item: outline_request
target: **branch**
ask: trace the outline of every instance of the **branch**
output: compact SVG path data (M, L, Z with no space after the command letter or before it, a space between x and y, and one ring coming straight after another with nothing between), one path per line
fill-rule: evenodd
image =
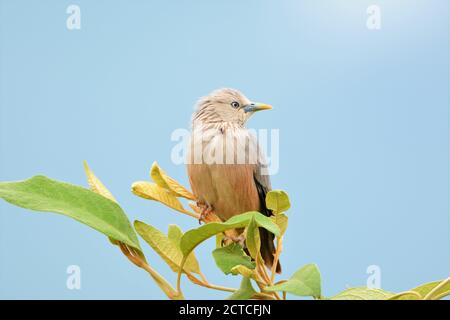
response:
M277 240L276 253L275 251L274 259L271 271L271 282L273 283L275 279L276 273L276 267L278 263L279 259L282 249L282 243L283 237L278 237Z

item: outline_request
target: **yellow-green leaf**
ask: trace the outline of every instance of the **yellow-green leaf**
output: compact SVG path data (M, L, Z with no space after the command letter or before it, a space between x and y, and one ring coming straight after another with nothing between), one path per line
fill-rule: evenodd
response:
M387 300L422 300L423 298L417 292L411 291L405 291L407 292L402 292L394 295Z
M97 178L88 165L86 161L84 161L84 167L88 182L90 189L96 193L97 193L117 203L117 201L110 191L106 188L104 184Z
M198 245L207 239L215 235L227 230L246 227L253 217L258 225L264 228L278 236L280 235L280 231L277 225L273 223L271 219L258 212L253 211L234 216L223 223L213 222L203 225L198 228L187 231L183 236L180 243L180 247L184 255L188 254Z
M274 215L270 217L272 220L280 229L281 236L283 236L288 226L288 218L285 214L281 213L280 214Z
M193 200L195 199L194 195L174 179L169 176L158 166L157 162L154 162L151 169L150 175L154 182L161 187L169 190L172 195L187 198L185 199Z
M446 296L450 295L450 278L448 278L441 281L439 281L428 283L412 289L412 291L417 292L426 299L432 300L436 299L440 299Z
M314 264L308 264L300 269L288 280L280 284L274 285L275 286L266 287L266 291L282 291L294 294L300 296L311 296L315 298L321 298L321 278L320 273L318 267Z
M222 233L220 233L216 235L216 248L221 248L223 244L224 238L224 234Z
M256 292L252 286L251 281L249 278L245 277L244 276L241 282L240 288L230 296L226 299L229 300L247 300L251 298Z
M266 206L276 214L287 211L290 207L290 201L288 196L287 193L281 190L273 190L269 192L268 193L266 197Z
M183 232L180 228L180 227L174 224L170 224L169 226L168 233L168 237L179 249L180 247L180 243L182 235L183 237ZM194 251L192 251L189 255L185 263L185 269L188 270L192 270L192 272L199 274L201 273L199 264L194 253Z
M421 299L434 300L441 299L446 296L450 295L450 278L448 278L440 281L436 281L424 284L412 289L409 291L395 295L395 296L391 297L392 300L412 300Z
M246 246L252 258L256 261L259 261L256 259L258 259L260 252L261 243L260 238L259 228L256 222L254 217L253 216L247 227L246 240Z
M395 295L390 292L385 291L381 289L375 289L363 287L358 287L352 288L347 289L329 299L334 300L387 300Z
M157 201L173 209L178 211L192 216L197 218L197 215L189 211L185 210L180 201L173 195L167 190L157 185L157 184L144 181L139 181L132 184L132 192L136 195L143 198L151 200Z
M217 266L226 274L232 273L232 268L241 265L252 269L256 268L254 262L252 262L250 256L246 255L243 249L238 243L233 243L225 247L215 249L212 253Z
M241 275L245 277L253 278L254 279L256 277L255 272L255 270L242 265L237 265L232 268L231 269L231 274L236 275L240 274Z
M174 272L178 272L183 258L181 251L178 246L163 233L154 227L150 225L144 223L140 221L135 221L134 224L135 228L138 233L160 256L169 266ZM183 269L190 272L195 272L194 270L190 269L185 265Z
M84 166L85 172L89 186L92 191L101 195L117 203L117 201L112 194L104 185L95 175L92 171L88 165L86 161L84 161ZM118 244L117 240L114 239L110 237L108 237L108 238L112 244L116 245Z
M141 251L138 239L127 217L120 206L116 203L90 190L71 184L50 179L43 176L36 176L28 180L13 182L0 182L0 197L14 205L32 210L39 211L59 213L74 219L93 228L111 238L126 244L135 249Z

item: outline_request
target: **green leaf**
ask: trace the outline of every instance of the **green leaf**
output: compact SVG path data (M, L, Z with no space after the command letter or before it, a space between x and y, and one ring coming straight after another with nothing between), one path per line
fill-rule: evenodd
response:
M220 233L216 235L216 248L221 248L223 244L224 236L224 234L222 233Z
M390 300L414 300L427 299L432 300L441 299L446 296L450 295L450 277L441 281L437 281L424 284L417 287L409 291L400 293L395 295L390 298Z
M127 217L119 205L99 194L84 188L70 184L50 179L44 176L36 176L27 180L15 182L0 182L0 197L10 203L29 210L59 213L67 216L87 225L113 239L124 243L140 251L141 250L138 239Z
M153 162L151 170L150 175L153 181L159 186L169 191L173 195L179 197L183 197L190 200L195 200L195 196L174 179L170 177L158 166L157 162Z
M448 278L441 281L438 281L425 284L420 286L413 289L411 290L418 293L425 298L433 300L435 299L439 299L444 297L450 295L450 278Z
M278 226L280 230L281 236L283 236L288 226L288 218L285 214L281 213L280 214L274 215L270 217L273 222Z
M231 274L236 275L240 274L241 275L245 277L254 278L255 280L256 276L256 271L253 269L248 268L245 266L241 265L237 265L231 269Z
M117 203L118 203L114 196L112 194L105 186L101 181L93 172L88 165L86 161L84 161L84 167L87 179L90 189L90 190L107 198ZM108 238L113 245L118 245L118 241L109 237Z
M331 298L329 300L387 300L395 294L379 289L375 289L363 287L356 287L347 289Z
M259 228L254 217L253 216L247 227L246 241L246 245L249 252L252 258L256 261L260 254L260 250L261 244L260 237ZM259 264L259 259L258 262Z
M420 300L424 299L417 293L413 291L405 291L407 292L402 292L394 295L389 298L388 300Z
M172 225L169 225L168 234L168 238L178 247L176 248L180 248L180 243L182 235L183 237L183 232L180 228L180 227L174 224L170 224ZM194 252L191 252L188 257L185 264L185 269L190 270L195 273L200 274L200 267L195 255Z
M187 231L183 236L180 243L180 248L184 255L188 254L199 244L211 237L227 230L246 227L252 218L253 216L258 225L265 228L276 235L280 235L280 231L277 225L273 223L271 219L258 212L253 211L234 216L225 222L220 223L214 222L203 225L201 227Z
M174 244L179 245L182 235L183 237L183 232L180 227L174 224L170 224L168 228L168 233L167 235L170 240L174 242Z
M221 269L221 271L228 275L232 272L233 267L240 265L244 266L251 269L255 268L254 262L252 262L250 256L246 255L243 249L238 243L233 243L225 247L216 249L212 253L217 266Z
M241 282L240 288L227 298L227 300L247 300L251 298L256 292L252 286L251 281L249 278L245 277L244 276Z
M151 200L157 201L173 209L178 211L192 216L197 217L193 212L187 211L177 197L176 197L166 189L159 186L155 183L152 183L144 181L139 181L132 184L132 192L136 195L143 198Z
M181 251L178 246L163 233L156 228L143 222L139 221L135 221L134 224L135 228L138 233L160 256L169 266L174 272L178 272L183 258ZM190 272L194 272L198 273L198 269L196 270L192 269L192 267L185 264L183 269Z
M84 167L89 186L92 191L101 195L117 203L117 201L110 191L109 191L101 181L93 172L88 165L86 161L84 161Z
M321 297L321 277L318 268L315 264L308 264L297 271L290 279L283 283L272 286L266 288L266 291L282 291L286 292L291 293L298 296L311 296L317 299Z
M278 214L287 211L290 207L290 201L288 196L287 193L281 190L272 190L267 194L266 199L266 206L276 214Z

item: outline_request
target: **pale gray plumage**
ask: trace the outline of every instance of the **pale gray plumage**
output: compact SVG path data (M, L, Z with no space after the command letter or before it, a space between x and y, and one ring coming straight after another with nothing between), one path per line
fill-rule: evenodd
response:
M244 126L249 117L256 111L272 108L267 105L252 102L237 90L225 88L217 90L199 100L192 118L192 134L189 148L188 163L188 173L191 187L201 206L213 211L221 220L225 221L235 215L250 211L258 211L268 216L272 214L265 206L265 196L271 189L269 176L264 174L264 156L259 147L255 136L250 133ZM273 263L274 244L273 243L274 235L266 230L260 227L261 241L261 254L267 266L271 267ZM277 264L277 272L281 271L280 264Z

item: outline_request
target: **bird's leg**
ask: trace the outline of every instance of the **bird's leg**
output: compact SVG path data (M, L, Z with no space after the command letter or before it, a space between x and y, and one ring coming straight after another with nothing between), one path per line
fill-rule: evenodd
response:
M213 211L213 206L205 202L199 201L198 200L197 205L201 210L200 216L198 222L199 220L199 224L203 221L204 223L206 219Z

